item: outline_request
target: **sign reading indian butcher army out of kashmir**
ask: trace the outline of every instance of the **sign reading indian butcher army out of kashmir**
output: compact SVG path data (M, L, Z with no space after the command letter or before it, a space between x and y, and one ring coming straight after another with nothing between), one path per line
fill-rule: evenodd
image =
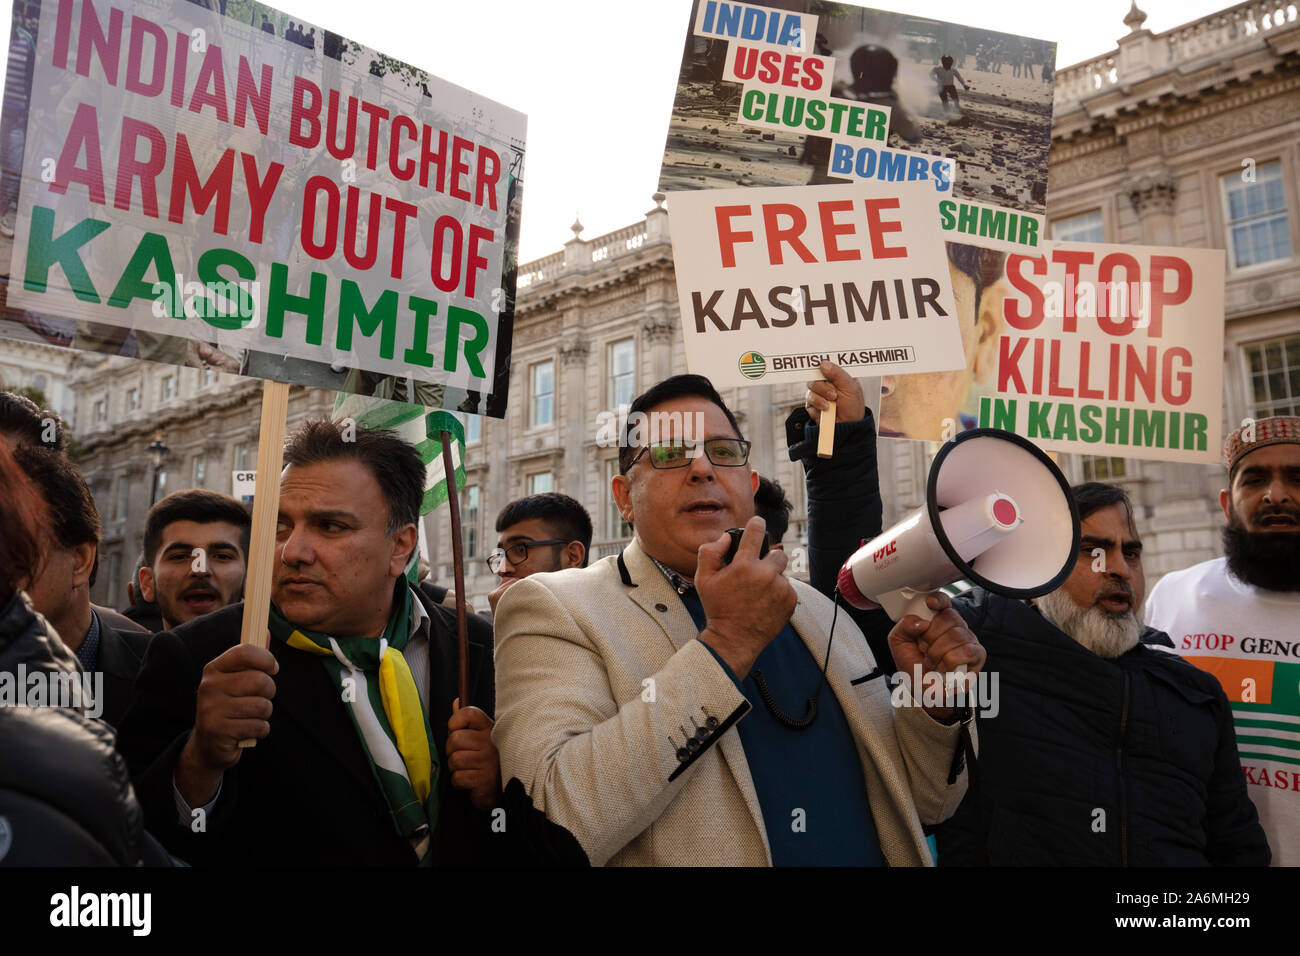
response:
M337 36L302 24L286 32L287 16L257 5L262 23L243 23L192 4L144 0L43 0L39 18L11 47L34 65L25 117L6 107L6 122L26 131L5 328L22 322L67 345L413 401L503 415L509 355L525 123L523 115Z

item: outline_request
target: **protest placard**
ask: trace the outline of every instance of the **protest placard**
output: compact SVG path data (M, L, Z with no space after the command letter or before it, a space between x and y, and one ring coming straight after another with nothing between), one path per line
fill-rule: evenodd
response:
M935 230L937 199L927 183L861 183L795 188L709 190L679 193L670 200L670 224L688 367L722 387L808 380L822 360L831 360L858 376L956 369L965 365L950 272Z
M949 243L949 259L962 265L953 287L959 310L964 299L978 301L971 327L963 330L968 365L959 372L883 379L880 435L939 441L974 426L1002 428L1026 436L1048 450L1207 464L1218 461L1221 447L1224 252L1216 250L1045 241L1037 251L1009 252Z
M660 189L666 192L746 186L806 185L851 179L895 181L925 179L946 197L1042 215L1045 210L1056 45L1052 42L843 3L813 2L804 13L724 0L697 0L693 5L661 172ZM855 106L861 118L849 128Z
M303 24L287 37L196 5L165 0L45 0L23 50L33 67L26 110L5 106L5 128L25 137L2 336L38 334L58 344L179 364L207 365L258 377L504 416L525 127L523 115L344 38Z

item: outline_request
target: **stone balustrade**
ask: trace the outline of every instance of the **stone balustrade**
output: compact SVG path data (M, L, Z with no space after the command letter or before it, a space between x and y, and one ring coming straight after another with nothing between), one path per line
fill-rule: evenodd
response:
M1230 57L1249 45L1263 43L1270 33L1295 24L1300 13L1297 3L1290 0L1250 0L1158 34L1136 29L1120 40L1118 49L1057 71L1055 87L1054 112L1059 116L1089 98L1117 85L1127 84L1202 60L1209 56Z

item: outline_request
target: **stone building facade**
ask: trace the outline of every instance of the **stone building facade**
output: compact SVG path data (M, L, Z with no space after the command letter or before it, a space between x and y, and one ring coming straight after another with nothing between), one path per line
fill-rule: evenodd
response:
M1253 0L1162 33L1143 30L1145 16L1134 3L1122 21L1127 33L1110 53L1057 71L1047 214L1056 238L1227 249L1224 432L1248 417L1300 413L1300 33L1296 6ZM522 265L508 421L485 421L469 454L469 530L475 551L467 569L467 592L480 603L495 583L481 560L495 541L494 516L504 503L533 490L552 488L578 497L592 514L595 529L594 558L614 552L627 540L607 493L616 450L596 445L597 416L665 375L685 370L665 214L659 202L640 224L587 241L578 226L562 252ZM1164 573L1221 554L1218 491L1227 480L1223 468L1062 454L1059 462L1069 480L1114 480L1131 492L1145 544L1149 587ZM783 423L788 411L803 402L800 386L767 386L723 393L739 412L758 471L781 481L796 508L787 542L806 545L802 473L786 460ZM928 468L937 445L882 439L879 450L886 524L922 505ZM434 536L439 576L450 574L445 530ZM632 372L619 362L632 355Z
M157 478L157 497L182 488L200 487L228 494L232 492L232 472L256 469L261 387L259 381L211 371L77 352L72 354L69 388L75 393L75 410L68 421L80 446L79 464L96 501L103 527L99 574L91 595L93 602L118 607L126 603L125 588L143 544L144 524L154 490L155 477L148 448L158 433L167 447ZM287 418L289 430L310 417L327 417L333 407L335 392L291 387Z
M1223 425L1226 434L1247 418L1300 413L1300 27L1296 4L1255 2L1238 5L1157 35L1142 28L1145 16L1134 3L1123 22L1129 31L1108 54L1057 72L1048 203L1048 218L1055 236L1123 243L1226 249ZM1218 491L1227 483L1224 468L1131 460L1077 459L1065 463L1072 477L1110 477L1128 488L1140 513L1148 586L1160 575L1221 554Z
M1252 0L1160 34L1143 29L1144 13L1132 6L1116 50L1058 71L1048 205L1053 234L1060 238L1227 249L1224 429L1251 417L1300 412L1300 29L1295 6ZM520 266L508 415L504 421L470 417L466 485L462 498L468 595L480 609L496 582L483 560L495 544L495 514L513 498L545 489L566 492L587 506L594 523L593 559L616 552L628 538L608 491L618 449L601 441L601 425L649 384L686 369L664 198L659 195L641 223L586 240L578 223L562 251ZM151 490L147 447L159 427L168 446L166 490L198 484L229 492L232 470L255 467L259 384L236 377L82 354L70 361L74 432L86 451L82 462L105 520L105 556L94 600L117 604L139 545ZM1222 467L1062 455L1061 466L1070 480L1115 480L1129 489L1137 508L1149 586L1163 573L1220 554L1217 492L1226 479ZM754 446L751 460L760 473L779 480L796 507L786 541L797 574L805 531L802 472L785 458L784 418L802 402L803 386L784 385L724 391ZM886 439L879 444L886 522L922 504L929 462L938 446ZM433 575L444 584L452 581L448 522L442 509L425 520ZM331 411L334 393L293 388L289 424ZM0 364L10 356L27 345L0 344Z

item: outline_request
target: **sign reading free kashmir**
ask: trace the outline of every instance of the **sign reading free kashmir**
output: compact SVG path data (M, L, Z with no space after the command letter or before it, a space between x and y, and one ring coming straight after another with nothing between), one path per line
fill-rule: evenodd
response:
M935 238L936 197L926 183L859 183L833 185L692 191L675 194L671 199L670 224L688 367L722 386L808 381L821 361L829 359L856 376L900 374L960 369L965 363L945 244Z
M880 433L887 437L941 440L968 426L997 427L1025 435L1046 449L1095 455L1210 464L1220 461L1225 253L1215 250L1046 241L1037 252L1005 252L949 244L949 256L958 269L953 288L959 302L977 296L978 305L967 337L968 366L959 372L891 382L881 404Z
M255 24L172 0L42 0L36 17L17 25L10 51L10 85L16 61L31 70L29 88L5 91L4 128L25 137L7 300L0 336L32 337L96 351L188 365L502 416L506 402L525 126L523 115L340 37L254 4Z

